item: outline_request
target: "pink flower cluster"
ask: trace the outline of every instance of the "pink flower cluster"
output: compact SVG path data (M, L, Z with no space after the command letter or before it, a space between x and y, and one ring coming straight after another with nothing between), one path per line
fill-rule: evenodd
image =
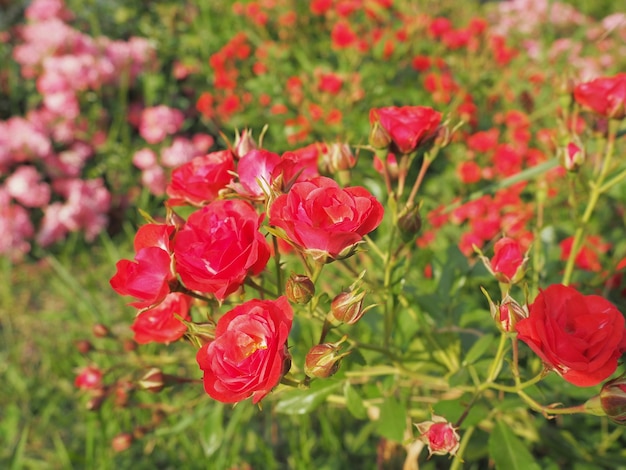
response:
M143 38L132 38L128 41L115 41L105 37L93 38L71 27L67 22L73 16L61 0L34 0L25 11L28 22L15 30L19 43L13 48L13 58L21 67L22 76L28 80L35 80L37 90L41 95L41 105L22 116L12 116L0 124L0 254L8 254L13 260L19 260L30 250L33 237L38 244L47 246L65 237L68 232L84 231L86 240L91 241L108 225L107 214L110 208L111 196L102 178L86 179L84 173L88 162L106 138L103 130L91 130L87 119L81 116L80 99L83 93L89 90L98 90L105 86L117 86L123 76L130 83L144 68L152 56L152 46ZM40 225L36 228L33 220L40 220Z

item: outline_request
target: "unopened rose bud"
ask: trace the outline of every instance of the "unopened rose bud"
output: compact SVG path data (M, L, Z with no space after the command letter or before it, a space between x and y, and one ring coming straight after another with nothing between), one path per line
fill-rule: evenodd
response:
M250 151L258 148L257 144L253 137L251 131L248 129L246 129L240 134L237 132L234 144L233 152L234 156L238 159L246 155Z
M137 343L134 341L130 339L124 339L122 345L124 350L128 352L131 352L137 349Z
M95 366L88 366L81 369L78 373L75 379L74 383L76 387L82 390L94 390L98 389L102 387L103 372L99 368Z
M368 139L369 143L373 148L378 149L387 149L392 141L391 137L386 129L381 125L379 120L375 120L371 125L370 131Z
M365 292L360 289L345 291L337 295L331 302L331 314L337 321L351 325L355 324L363 315L365 311L363 308L363 300L365 296Z
M165 386L165 382L164 375L160 369L156 368L150 368L144 375L137 383L140 388L149 392L156 393L160 392Z
M601 406L607 417L617 424L624 425L626 424L626 377L620 377L604 384L600 392L600 400Z
M339 354L339 345L343 340L336 343L325 343L316 345L310 349L305 358L305 363L304 370L306 375L310 377L322 378L326 378L335 374L339 368L341 359L350 353Z
M75 342L75 346L79 353L84 354L86 354L93 350L93 346L91 342L87 340L79 340Z
M288 280L287 280L285 292L287 297L291 302L304 305L308 303L313 297L315 294L315 287L312 281L306 275L291 274Z
M431 420L415 424L420 433L419 439L427 445L429 450L429 455L444 455L449 454L454 456L460 447L460 437L454 427L445 418L433 414Z
M321 162L322 170L327 173L333 174L353 168L356 163L356 159L352 153L349 145L345 143L333 143L326 146L325 150L321 156Z
M499 282L509 284L514 284L522 280L525 274L528 261L528 257L523 251L519 242L508 237L504 237L494 244L494 256L490 259L486 258L478 248L474 247L475 251L478 253L481 260L487 269Z
M112 439L111 444L112 449L116 452L122 452L128 449L131 445L134 439L130 433L121 433L116 436Z
M413 206L401 215L398 220L398 227L402 237L405 242L411 241L417 237L422 226L422 219L420 215L418 206Z
M92 329L93 334L95 337L102 338L106 337L110 335L110 331L105 325L101 324L95 324Z
M501 303L494 303L485 289L481 288L488 301L491 315L500 331L507 332L511 332L515 331L515 324L522 319L527 317L528 314L524 307L507 294L503 299Z
M580 146L573 142L569 142L564 148L558 149L561 155L561 159L562 163L566 170L572 172L576 172L583 164L585 160L585 154L584 147Z

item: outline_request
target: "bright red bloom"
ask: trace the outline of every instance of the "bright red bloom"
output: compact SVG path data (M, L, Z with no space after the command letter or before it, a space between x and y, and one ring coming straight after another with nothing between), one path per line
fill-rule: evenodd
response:
M626 73L620 73L612 77L603 77L577 85L574 89L574 99L583 106L607 118L620 119L626 117Z
M140 228L136 234L134 244L136 253L134 261L123 259L116 263L117 272L110 280L111 287L120 295L130 295L140 300L129 304L137 308L145 308L154 305L163 300L170 291L169 282L175 279L171 266L169 238L174 230L173 226L158 224L146 224Z
M404 106L402 107L388 107L371 109L369 117L371 126L378 122L383 129L388 133L398 151L404 154L412 152L424 141L435 134L441 121L441 114L429 107L415 106Z
M600 262L600 255L606 253L610 248L610 244L606 243L598 236L589 236L583 243L583 245L578 252L574 261L576 266L581 269L589 271L598 272L603 268ZM574 237L571 236L560 242L561 254L561 260L565 261L569 258L572 248Z
M624 317L614 305L602 297L595 295L584 295L571 287L555 284L542 291L530 306L528 317L517 322L515 326L519 339L523 341L542 359L546 366L556 371L567 381L578 386L593 386L608 378L616 369L618 360L626 348L626 338L624 324Z
M496 277L502 277L502 282L510 282L516 280L524 264L524 254L521 246L518 241L507 237L503 237L494 245L494 255L490 261L490 265Z
M188 329L180 320L175 317L175 314L184 319L189 320L189 311L191 303L191 298L181 293L175 292L167 295L161 303L154 307L139 313L131 327L134 332L134 340L140 344L146 344L151 342L168 343L179 340Z
M247 275L258 275L265 267L270 255L270 249L264 237L258 230L262 219L250 204L242 200L217 200L190 215L186 223L174 238L174 255L177 271L186 287L193 290L213 293L219 300L223 299L242 285Z
M465 184L470 184L475 183L481 180L482 176L482 171L480 166L476 162L472 161L467 161L460 164L457 169L457 173L461 181Z
M347 48L353 45L357 40L357 36L346 21L338 21L334 26L331 32L332 43L335 48Z
M215 340L204 345L198 352L196 358L200 368L204 373L203 381L206 393L216 400L226 403L235 403L251 397L254 405L263 399L278 383L288 368L289 356L286 344L293 320L293 311L287 299L283 296L274 301L254 299L239 305L222 316L218 321L215 332Z
M326 73L320 75L318 80L318 90L320 91L329 93L334 95L340 92L343 85L343 80L337 75L333 73Z
M181 205L186 203L199 206L217 198L219 190L223 189L232 179L231 172L235 171L233 155L228 149L223 151L213 152L203 156L196 157L189 162L177 168L172 172L171 181L166 190L167 194L171 199L169 205Z
M361 240L363 236L375 229L381 222L384 211L383 207L365 188L359 187L340 188L334 180L324 177L319 177L314 179L294 184L287 194L280 195L270 207L270 224L282 228L285 232L289 240L319 259L332 258L348 255L347 251Z
M95 366L88 366L81 369L75 379L74 384L76 387L82 390L94 390L100 388L102 384L103 372Z

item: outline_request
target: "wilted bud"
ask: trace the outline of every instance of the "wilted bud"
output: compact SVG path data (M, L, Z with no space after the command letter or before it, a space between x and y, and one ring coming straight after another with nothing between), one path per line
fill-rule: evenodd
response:
M310 377L322 378L326 378L335 374L339 367L341 359L350 353L339 354L339 345L345 338L336 343L325 343L316 345L310 349L306 356L304 370L306 375Z
M392 141L391 137L386 129L381 125L379 120L374 120L376 121L372 122L368 139L371 146L376 149L387 149Z
M413 206L402 213L398 220L398 227L402 237L405 242L412 241L418 234L422 226L422 220L420 215L418 206Z
M116 436L112 439L111 444L112 449L116 452L121 452L127 450L131 445L134 439L130 433L121 433Z
M352 289L340 293L331 301L331 314L337 321L351 325L355 324L363 315L365 311L363 308L363 300L365 296L365 292L358 289Z
M353 168L356 163L356 159L347 143L333 143L326 146L324 151L321 155L321 162L322 170L327 173L333 174L337 172L347 170Z
M460 437L454 427L445 418L433 414L431 420L415 424L420 433L419 439L427 445L429 450L429 455L444 455L449 454L454 457L460 446Z
M246 129L240 134L237 132L234 144L233 152L234 156L238 159L246 155L250 151L258 148L256 142L252 136L250 129Z
M164 379L164 375L160 369L153 367L147 371L144 375L137 383L141 389L154 393L160 392L165 386Z
M601 406L604 412L615 424L626 425L626 377L623 376L605 383L600 392L600 400Z
M585 154L584 147L580 146L573 142L569 142L565 147L558 149L561 157L562 164L566 169L568 171L572 172L576 172L583 164L585 160Z
M302 305L306 304L311 300L315 293L315 287L312 281L307 276L292 273L287 281L285 292L289 301Z

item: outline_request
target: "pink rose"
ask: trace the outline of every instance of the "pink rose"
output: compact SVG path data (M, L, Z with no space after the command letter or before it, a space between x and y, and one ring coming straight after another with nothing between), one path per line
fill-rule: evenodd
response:
M437 130L441 120L441 114L429 107L415 106L407 106L399 107L391 106L393 107L376 108L370 110L370 123L373 127L376 124L380 125L388 134L391 139L393 145L392 152L396 149L403 154L411 153L422 143L429 138L434 136Z
M197 361L204 374L203 378L205 391L214 399L226 403L234 403L252 397L254 405L265 397L278 383L288 367L289 355L286 344L292 323L293 311L287 299L283 296L274 301L254 299L239 305L222 316L218 321L215 332L215 340L204 345L197 353Z
M241 200L217 200L193 213L176 236L174 242L174 253L177 271L186 287L195 290L212 293L219 299L223 299L241 286L247 276L259 274L265 267L270 255L270 248L259 229L262 218L249 203Z
M362 237L376 228L382 220L384 212L383 206L363 187L350 187L343 189L332 179L325 177L318 177L311 180L294 184L288 193L277 197L270 208L270 224L283 229L289 240L311 254L317 259L334 258L349 255L348 250L363 239Z

